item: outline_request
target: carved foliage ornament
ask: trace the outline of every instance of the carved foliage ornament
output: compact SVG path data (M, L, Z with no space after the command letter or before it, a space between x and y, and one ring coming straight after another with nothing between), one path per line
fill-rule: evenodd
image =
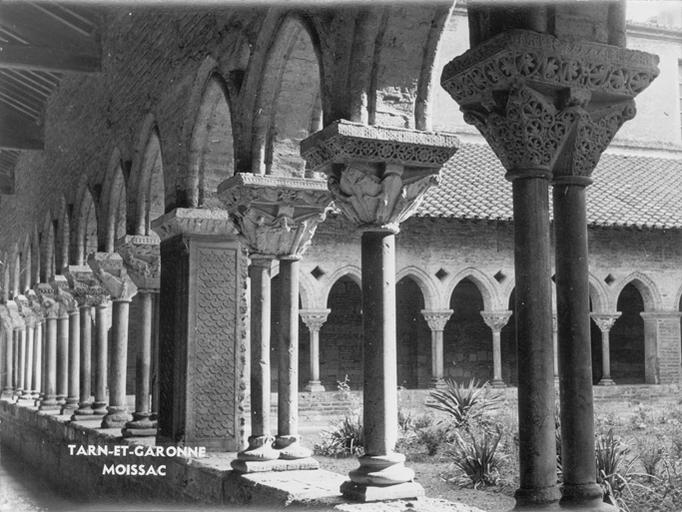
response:
M604 314L592 313L591 317L595 322L599 328L603 332L609 332L617 320L621 315L620 311L616 313L608 314Z
M117 248L117 252L122 258L127 271L132 279L139 288L152 289L158 289L160 285L160 275L161 265L159 239L156 237L142 236L126 236Z
M123 263L121 256L116 253L94 253L89 255L88 260L88 264L101 285L110 295L113 300L130 300L137 292L137 287L128 275Z
M433 331L443 331L453 312L453 310L444 310L440 311L434 310L422 310L421 312L428 324L430 329Z
M500 311L481 311L480 313L485 323L495 332L499 332L508 322L512 314L512 311L506 310Z
M326 321L331 310L329 309L315 310L300 310L299 314L301 318L306 325L310 331L319 331Z
M79 306L95 306L103 304L109 300L108 293L100 286L91 269L86 266L68 266L66 272L66 276L70 286L72 295L77 302Z

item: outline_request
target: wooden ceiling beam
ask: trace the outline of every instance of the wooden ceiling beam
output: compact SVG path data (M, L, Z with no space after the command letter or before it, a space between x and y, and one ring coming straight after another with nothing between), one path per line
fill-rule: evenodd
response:
M52 47L41 47L26 45L0 44L0 68L26 69L52 71L98 72L101 68L101 62L99 57L91 54L75 53L71 51Z
M0 105L0 148L22 150L40 150L44 148L44 139L42 127L29 118L20 114L7 106Z

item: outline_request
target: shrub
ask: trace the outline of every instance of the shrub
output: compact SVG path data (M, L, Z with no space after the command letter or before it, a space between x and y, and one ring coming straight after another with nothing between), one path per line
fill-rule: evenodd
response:
M657 467L663 458L664 452L661 439L657 437L652 438L646 438L638 440L638 446L639 458L647 475L649 476L649 481L651 481L653 477L657 475Z
M482 485L495 485L499 479L499 468L506 457L498 452L498 447L503 433L498 429L495 433L484 432L482 436L478 437L470 432L468 434L469 440L465 441L457 431L455 435L455 440L452 446L451 454L454 458L454 465L466 475L476 488Z
M495 409L501 400L501 394L491 394L487 382L481 387L479 381L472 378L468 385L459 384L452 380L446 379L446 388L432 390L430 394L431 402L427 402L427 407L448 413L452 418L454 427L458 428L466 425L473 420L478 418L486 411Z
M346 415L338 426L329 430L322 431L320 435L321 441L314 446L314 452L319 455L335 457L347 457L355 455L362 455L364 452L363 427L361 418L357 415Z

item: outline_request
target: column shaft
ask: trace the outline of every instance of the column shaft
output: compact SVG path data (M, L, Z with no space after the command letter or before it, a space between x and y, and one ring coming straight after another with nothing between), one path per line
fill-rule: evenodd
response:
M610 381L611 379L610 371L611 367L610 362L610 345L609 334L610 330L602 330L601 334L602 334L602 380L606 381Z
M96 318L95 363L95 382L94 401L92 406L95 414L106 414L107 399L106 392L108 377L108 336L107 315L108 303L96 305Z
M69 339L68 362L68 394L63 413L67 411L69 412L74 411L78 408L80 387L80 368L81 364L80 360L81 356L80 337L81 326L79 309L69 312Z
M299 282L298 274L299 270L299 260L280 260L280 280L281 286L278 379L278 436L293 436L298 434L298 321L299 309L298 304Z
M270 259L253 260L249 268L249 272L251 280L251 374L250 378L251 390L251 435L254 437L270 435L270 344L271 288Z
M443 330L439 329L432 330L432 342L431 346L432 352L432 380L436 383L442 381L444 374L444 358L443 335Z
M320 332L318 328L310 328L310 380L318 382L320 381L320 369L319 360L320 356L319 345L319 332Z
M17 341L18 352L17 363L17 381L16 392L19 397L23 394L25 387L25 372L26 350L26 332L25 327L21 329L16 329L15 333Z
M93 411L90 403L92 370L91 371L92 345L92 330L91 305L85 305L80 307L80 368L79 399L78 408L74 415L92 415Z
M45 323L45 396L41 402L40 409L43 410L58 409L58 403L56 399L57 381L57 318L47 316Z
M112 299L112 341L111 354L112 358L109 377L109 404L106 415L103 419L102 428L116 428L123 427L127 421L132 419L127 407L126 382L129 311L130 299Z
M33 379L31 387L32 391L32 398L36 399L40 398L40 394L42 387L43 373L42 375L43 331L43 321L37 321L34 332L33 349Z
M516 492L517 506L555 502L559 497L556 481L555 437L554 416L553 354L551 342L552 327L550 255L548 187L547 176L518 177L513 181L514 231L515 248L514 252L516 283L515 295L518 374L519 448L524 456L520 458L520 487Z
M57 400L61 406L65 404L68 393L68 368L69 346L69 319L68 315L62 315L57 320Z
M502 376L502 368L501 345L501 334L499 330L492 330L493 341L493 384L504 384Z
M3 385L3 396L10 398L12 396L14 389L13 381L14 377L14 370L13 366L14 356L13 331L3 327L3 338L5 346L4 355L4 361L5 377Z
M563 484L562 503L569 504L594 500L595 504L601 502L602 490L596 485L594 439L590 324L589 300L587 230L585 198L585 186L573 184L555 184L553 190L556 239L556 276L561 413Z
M33 360L34 346L35 326L27 326L25 330L25 361L24 390L22 398L31 400L33 391L32 385L33 381Z

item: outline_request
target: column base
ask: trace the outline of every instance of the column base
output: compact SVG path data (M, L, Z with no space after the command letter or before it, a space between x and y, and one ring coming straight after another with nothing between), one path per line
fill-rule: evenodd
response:
M109 406L107 409L107 413L102 420L101 428L123 428L127 422L132 421L132 416L126 407L118 406Z
M57 395L56 400L59 405L62 406L66 404L66 396L62 395Z
M561 493L557 485L553 485L545 488L539 488L525 489L521 488L517 489L514 496L516 501L516 506L512 509L515 511L528 511L539 512L559 510L559 501L561 497Z
M365 484L361 484L351 481L346 481L341 485L340 490L344 497L351 500L362 502L370 502L403 499L416 499L425 495L424 488L419 484L415 482L407 482L395 485L381 486L374 486Z
M320 467L318 461L309 456L309 458L292 460L281 459L271 460L249 460L235 459L231 461L231 465L232 469L238 472L243 473L268 472L275 471L317 470Z
M99 416L103 416L107 414L108 410L107 403L105 402L93 402L92 406L93 414L94 415Z
M75 410L72 419L77 419L77 417L91 417L95 414L92 408L92 404L89 402L79 402L78 407L76 411Z
M283 436L277 436L274 447L278 452L280 459L287 460L294 460L310 458L313 452L309 449L304 447L300 444L300 435L285 435Z
M0 399L5 400L13 400L14 392L12 389L7 389L6 387L0 394Z
M248 447L237 454L238 460L247 461L269 461L279 459L279 452L273 448L274 437L270 435L261 435L259 436L250 436L248 440Z
M603 502L603 492L600 486L595 483L590 484L570 485L563 484L562 489L562 497L559 503L561 510L571 511L572 510L583 512L617 512L618 508Z
M19 397L18 395L18 400L25 401L32 401L33 399L32 395L30 391L24 391Z
M431 380L430 387L433 388L438 389L442 389L447 387L447 385L444 379L442 378L432 378Z
M42 411L58 411L62 408L57 402L55 398L46 398L40 403L39 410Z
M323 392L325 391L325 387L323 386L319 380L311 380L305 385L304 390L307 392Z
M149 437L156 436L157 432L157 422L150 420L148 414L137 413L133 413L133 421L128 422L122 430L123 437Z
M404 466L405 456L396 452L383 455L364 455L358 458L361 467L349 472L349 477L352 482L359 484L371 486L391 486L411 482L415 475L413 470Z
M615 381L614 381L610 378L603 378L596 384L599 386L612 386L616 385Z
M62 415L69 414L74 414L77 409L78 411L78 404L77 400L69 399L68 398L66 402L63 406L61 412Z
M491 386L494 388L500 389L505 388L507 387L505 382L503 380L499 379L500 380L494 380L491 382Z

